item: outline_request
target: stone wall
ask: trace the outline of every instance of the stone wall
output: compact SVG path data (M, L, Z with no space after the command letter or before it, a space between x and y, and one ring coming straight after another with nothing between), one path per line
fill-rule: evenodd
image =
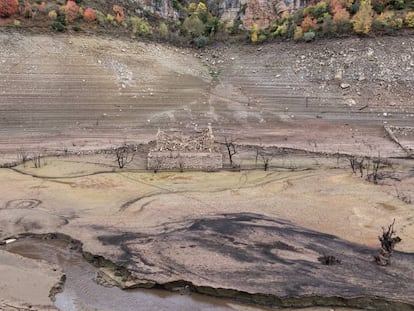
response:
M150 170L170 170L175 169L179 170L181 169L186 170L190 169L194 170L213 171L222 168L223 162L222 158L222 154L217 152L187 152L165 151L151 151L148 155L148 159L147 168Z

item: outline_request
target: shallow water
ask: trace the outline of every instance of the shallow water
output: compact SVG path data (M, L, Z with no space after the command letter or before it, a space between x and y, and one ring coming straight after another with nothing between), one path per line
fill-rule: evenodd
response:
M68 242L60 240L45 240L34 238L28 238L19 240L6 246L8 251L30 258L43 260L60 265L66 275L66 279L63 292L56 295L55 306L61 310L70 311L90 311L94 310L105 311L122 311L133 310L156 311L220 311L243 310L254 311L267 309L243 305L197 294L183 295L162 290L147 289L129 290L122 290L116 287L105 287L97 284L94 280L97 275L96 268L84 260L78 251L71 250Z

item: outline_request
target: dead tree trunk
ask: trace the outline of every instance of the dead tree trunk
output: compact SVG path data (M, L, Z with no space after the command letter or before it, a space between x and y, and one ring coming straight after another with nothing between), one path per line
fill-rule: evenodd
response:
M394 250L396 244L400 242L401 238L397 236L393 237L395 233L394 228L395 218L393 222L393 223L389 225L387 229L383 227L383 231L382 236L378 237L381 243L381 247L378 255L374 256L375 260L378 265L385 266L389 265L391 262L391 256Z
M230 165L232 168L236 167L235 163L234 165L233 156L238 153L237 152L236 147L233 140L226 137L224 137L225 139L225 146L226 146L229 158Z
M133 155L131 151L127 145L125 145L115 149L116 163L117 161L118 166L120 169L124 168L126 164L130 163L133 159Z

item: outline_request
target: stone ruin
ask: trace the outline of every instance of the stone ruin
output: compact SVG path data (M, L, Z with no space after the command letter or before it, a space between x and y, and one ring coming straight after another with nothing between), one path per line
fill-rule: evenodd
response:
M147 162L147 168L154 171L163 170L194 170L213 171L222 168L223 164L222 155L214 141L214 136L210 124L208 128L199 133L194 134L190 136L186 136L181 133L167 133L158 129L156 141L156 147L148 153Z

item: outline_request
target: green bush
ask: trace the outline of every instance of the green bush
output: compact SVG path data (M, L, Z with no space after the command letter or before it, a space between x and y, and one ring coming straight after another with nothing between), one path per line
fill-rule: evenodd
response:
M315 36L315 32L311 31L307 31L309 32L305 32L303 35L303 38L305 42L309 42L314 40Z
M410 11L412 12L408 12L405 18L405 23L408 27L413 28L414 28L414 12Z
M208 42L208 38L204 36L200 35L202 36L199 36L193 39L194 46L195 45L197 48L201 48L206 46Z
M284 37L286 36L288 31L289 25L288 21L286 21L281 25L277 26L276 30L272 33L272 36L277 37Z
M303 15L313 17L311 18L317 19L322 18L325 13L328 12L328 6L326 2L325 1L321 1L315 5L306 7L303 11Z
M65 32L66 30L66 28L64 24L63 25L60 21L56 21L52 23L51 27L54 31L61 32Z
M331 15L329 13L325 13L323 17L322 26L321 24L320 31L322 36L327 36L327 37L335 35L336 31L336 26Z
M205 29L205 25L204 24L195 13L184 20L183 26L184 30L188 33L193 37L199 37L204 34Z
M105 24L105 16L102 12L98 10L93 10L95 11L95 15L97 23L102 26L106 25Z
M261 43L266 41L267 37L265 33L260 33L258 37L258 42Z
M145 19L136 17L132 17L131 16L130 21L132 28L132 34L134 35L138 34L142 36L144 36L148 35L152 33L151 27L148 22ZM167 30L168 32L168 27Z
M75 25L75 26L72 27L72 31L73 30L76 32L78 32L82 30L80 26Z
M163 22L160 22L158 30L161 37L163 38L167 38L168 36L169 30L167 24Z
M405 6L405 1L403 0L395 0L391 3L393 7L396 10L401 10L405 9L406 5Z
M205 24L205 33L209 35L216 34L219 28L219 18L211 16L209 16L206 23Z
M353 15L357 13L359 11L360 5L361 4L360 1L356 1L351 5L350 10L350 14Z

